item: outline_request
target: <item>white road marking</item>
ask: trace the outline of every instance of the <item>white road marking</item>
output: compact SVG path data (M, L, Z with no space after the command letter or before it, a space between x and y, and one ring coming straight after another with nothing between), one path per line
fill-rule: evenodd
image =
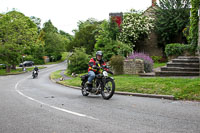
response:
M15 91L22 96L30 100L46 106L60 111L71 114L81 117L83 117L95 120L100 120L96 118L95 118L91 116L87 116L87 115L75 112L68 110L62 108L47 104L33 98L28 96L21 92L18 88L19 83L26 79L25 77L25 79L18 81L15 86ZM28 77L30 77L29 75Z

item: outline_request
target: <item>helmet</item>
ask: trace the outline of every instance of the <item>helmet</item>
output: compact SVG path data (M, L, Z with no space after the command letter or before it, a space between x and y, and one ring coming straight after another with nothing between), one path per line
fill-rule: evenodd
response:
M103 57L103 52L101 51L97 51L96 54L96 56L99 55L102 57Z

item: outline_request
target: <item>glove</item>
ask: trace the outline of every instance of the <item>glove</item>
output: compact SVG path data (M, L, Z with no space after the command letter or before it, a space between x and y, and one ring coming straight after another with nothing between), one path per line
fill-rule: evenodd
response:
M97 69L97 66L95 65L92 66L93 69Z
M113 72L109 71L106 71L109 73L113 75Z

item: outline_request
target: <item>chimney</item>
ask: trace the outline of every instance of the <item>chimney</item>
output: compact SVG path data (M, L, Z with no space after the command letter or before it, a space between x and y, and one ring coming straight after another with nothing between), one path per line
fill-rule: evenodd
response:
M156 4L156 0L152 0L152 6L153 8Z

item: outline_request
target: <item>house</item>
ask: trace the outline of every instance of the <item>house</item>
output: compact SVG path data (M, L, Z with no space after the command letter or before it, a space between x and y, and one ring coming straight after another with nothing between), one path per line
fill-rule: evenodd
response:
M162 48L158 46L158 38L154 30L153 29L146 39L143 40L145 41L141 41L137 46L136 44L135 50L141 52L143 52L150 55L151 56L163 56L163 50ZM154 8L156 8L156 0L152 0L152 5L144 11L143 15L146 16L152 17L155 18L154 12Z

